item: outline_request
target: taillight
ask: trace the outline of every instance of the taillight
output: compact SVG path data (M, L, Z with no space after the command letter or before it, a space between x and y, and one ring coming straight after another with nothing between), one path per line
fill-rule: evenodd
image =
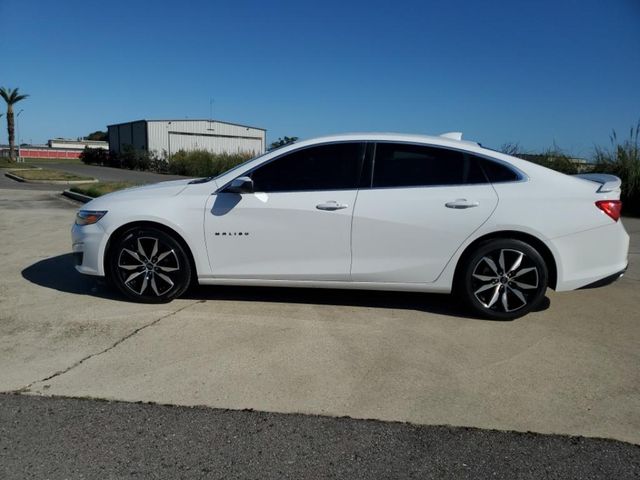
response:
M622 202L619 200L601 200L595 202L595 205L615 221L617 222L621 215Z

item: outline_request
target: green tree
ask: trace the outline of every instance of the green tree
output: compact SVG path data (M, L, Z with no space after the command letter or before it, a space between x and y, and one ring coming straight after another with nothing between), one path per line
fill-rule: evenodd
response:
M298 140L298 137L291 137L285 136L282 138L278 138L278 140L271 143L270 146L269 150L273 150L277 148L291 144Z
M29 96L26 94L20 94L18 88L13 89L4 87L0 87L0 96L4 99L7 104L7 126L9 145L9 161L15 161L15 123L13 105Z
M101 130L90 133L86 138L85 136L86 140L104 141L108 141L108 133L105 131L99 131Z

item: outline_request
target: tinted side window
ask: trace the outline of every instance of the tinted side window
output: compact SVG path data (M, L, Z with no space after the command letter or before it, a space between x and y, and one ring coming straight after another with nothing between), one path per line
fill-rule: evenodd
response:
M497 162L482 158L477 159L490 182L493 183L508 182L520 180L519 174L507 166Z
M442 148L404 144L378 143L376 149L373 180L373 187L394 187L456 185L482 183L487 183L486 178L482 172L475 158L468 156L462 152Z
M364 143L338 143L307 148L295 151L258 168L251 174L254 184L255 191L264 192L277 192L350 189L358 188L359 178L364 152Z

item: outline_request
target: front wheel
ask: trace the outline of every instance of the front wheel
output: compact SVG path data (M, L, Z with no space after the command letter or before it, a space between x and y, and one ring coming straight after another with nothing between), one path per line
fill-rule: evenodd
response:
M458 291L472 311L482 316L497 320L511 320L525 315L537 307L544 297L548 282L548 271L542 256L532 247L523 241L512 239L493 239L482 243L466 260L460 271L458 279Z
M189 285L191 277L191 266L186 252L182 245L171 235L159 229L149 227L131 228L116 239L109 256L109 267L110 279L122 293L132 300L144 303L163 303L171 301L186 291Z

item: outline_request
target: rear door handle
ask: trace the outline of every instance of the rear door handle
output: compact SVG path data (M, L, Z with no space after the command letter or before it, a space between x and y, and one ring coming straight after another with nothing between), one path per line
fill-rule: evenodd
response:
M461 209L471 208L479 206L479 202L475 201L470 201L466 199L456 199L456 200L445 203L446 208Z
M323 203L316 205L316 208L320 210L329 211L333 211L343 209L348 207L348 205L339 203L333 200L329 201L327 201Z

